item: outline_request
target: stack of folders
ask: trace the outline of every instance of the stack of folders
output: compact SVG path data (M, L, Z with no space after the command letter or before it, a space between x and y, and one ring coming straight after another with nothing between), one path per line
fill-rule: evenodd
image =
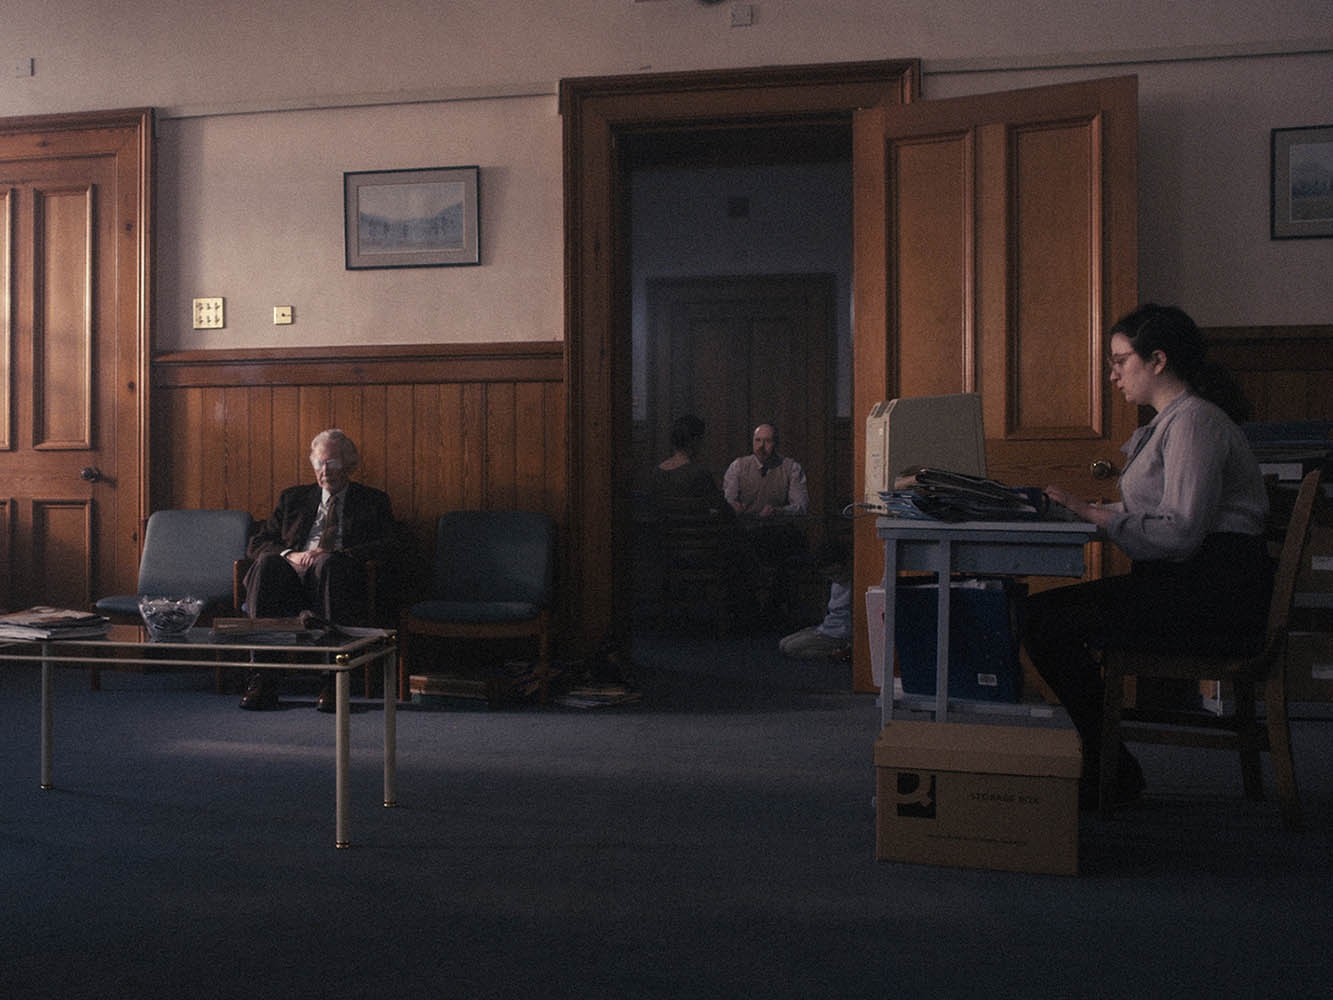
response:
M895 490L880 493L888 516L957 522L980 521L1072 520L1075 516L1065 508L1052 502L1040 488L1012 487L993 480L937 468L921 467L908 470L895 480Z
M0 639L38 641L98 637L106 635L109 629L109 620L99 615L77 610L39 606L18 612L0 615Z

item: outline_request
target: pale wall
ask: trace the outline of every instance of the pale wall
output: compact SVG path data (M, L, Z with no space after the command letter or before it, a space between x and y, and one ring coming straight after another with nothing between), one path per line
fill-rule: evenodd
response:
M559 340L563 337L561 175L561 131L554 97L166 120L160 124L158 343L163 349L394 343ZM479 185L481 266L355 270L344 269L343 172L476 164L481 167ZM225 330L190 330L191 300L197 296L223 296L227 305ZM273 305L294 305L294 325L274 327Z
M729 28L731 3L706 8L693 0L574 0L542 5L525 0L209 1L8 0L0 45L0 116L150 105L161 108L158 339L162 348L559 339L563 334L559 118L553 93L560 77L921 56L928 99L1130 72L1140 75L1142 288L1146 296L1183 303L1206 324L1333 322L1326 281L1333 268L1333 240L1269 241L1267 219L1268 141L1272 127L1329 123L1333 75L1333 6L1322 0L1259 5L1247 0L1172 5L1138 0L908 3L891 0L759 0L752 27ZM482 167L483 267L357 272L343 271L341 188L342 171L476 163ZM189 331L189 300L197 294L226 297L229 327L220 333ZM271 326L274 304L295 305L295 326ZM1248 52L1316 53L1239 59ZM14 75L31 57L35 75Z

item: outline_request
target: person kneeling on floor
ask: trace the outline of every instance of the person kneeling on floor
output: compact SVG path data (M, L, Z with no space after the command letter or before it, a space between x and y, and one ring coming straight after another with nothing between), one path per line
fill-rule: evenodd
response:
M788 657L803 659L838 659L850 654L852 633L851 582L845 553L830 551L821 566L821 572L830 578L830 594L824 619L819 624L802 629L779 639L779 650Z

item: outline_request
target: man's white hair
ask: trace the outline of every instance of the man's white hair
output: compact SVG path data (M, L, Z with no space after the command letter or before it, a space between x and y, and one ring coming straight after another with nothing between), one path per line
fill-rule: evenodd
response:
M314 462L314 453L326 445L336 446L339 450L344 468L349 472L359 465L359 453L353 441L340 428L331 428L322 431L312 439L310 447L313 466Z

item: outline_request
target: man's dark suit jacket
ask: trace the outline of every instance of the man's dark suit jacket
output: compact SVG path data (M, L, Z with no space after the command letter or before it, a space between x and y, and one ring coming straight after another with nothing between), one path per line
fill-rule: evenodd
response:
M361 562L373 559L385 560L391 556L395 540L395 525L387 493L354 481L348 484L342 506L342 551ZM274 513L249 542L246 555L253 560L264 554L304 548L315 521L322 496L322 488L316 483L287 488L281 493Z

